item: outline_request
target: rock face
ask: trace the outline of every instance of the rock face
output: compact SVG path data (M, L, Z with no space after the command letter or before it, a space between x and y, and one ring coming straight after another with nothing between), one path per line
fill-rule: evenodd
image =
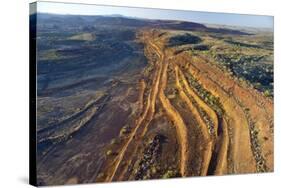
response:
M39 50L38 59L37 139L38 181L40 185L87 183L197 176L218 175L243 173L272 172L274 168L273 159L273 92L271 79L259 85L251 74L257 70L262 74L261 78L271 76L272 56L270 38L264 34L254 35L235 30L212 28L199 24L186 22L137 20L125 18L87 17L40 15L39 19L44 20L45 24L39 25L38 46ZM257 61L253 67L249 66L251 61ZM81 28L76 27L76 22L81 23ZM128 27L118 27L117 22ZM69 27L63 27L58 23L64 23ZM230 37L238 43L229 42ZM233 53L239 56L238 61ZM249 43L255 40L255 44Z

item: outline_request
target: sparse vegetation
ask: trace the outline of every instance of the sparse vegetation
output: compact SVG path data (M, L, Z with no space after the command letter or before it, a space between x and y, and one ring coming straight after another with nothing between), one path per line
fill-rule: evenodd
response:
M83 16L38 14L39 21L37 27L38 56L37 67L37 145L38 175L41 185L63 182L75 175L74 171L79 173L78 182L98 182L122 180L140 180L192 176L219 175L243 172L268 172L273 170L273 41L271 34L257 31L255 35L247 33L247 29L243 30L206 26L201 24L181 21L145 20L115 16Z
M112 150L108 150L106 153L107 156L113 155L111 154L113 153Z
M168 44L168 46L172 47L173 46L178 46L188 44L196 44L201 42L202 41L200 37L187 33L183 35L181 35L175 36L170 38Z
M124 127L120 130L120 134L118 135L123 136L129 133L130 131L130 129L129 128L125 126L126 127Z
M188 79L187 79L189 83L192 87L196 93L198 93L199 96L215 111L219 117L222 117L224 113L224 110L219 98L211 94L211 92L210 92L203 87L199 83L190 73L189 74L187 69L186 71L186 75Z
M166 174L163 174L162 178L164 179L176 177L177 173L176 172L171 170L168 170L164 173Z

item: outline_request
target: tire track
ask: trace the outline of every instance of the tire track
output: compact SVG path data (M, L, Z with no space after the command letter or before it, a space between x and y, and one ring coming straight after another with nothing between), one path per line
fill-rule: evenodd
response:
M181 84L180 85L179 75L179 71L178 66L175 66L174 68L176 76L176 84L179 91L180 96L182 99L186 104L191 111L194 116L203 135L203 143L207 145L205 145L205 150L203 153L203 160L202 164L201 171L200 175L203 176L207 175L208 170L210 162L212 155L212 150L213 142L211 138L211 136L209 132L206 124L203 119L202 119L198 110L197 110L192 102L185 93L183 88ZM186 82L185 78L184 81Z
M228 127L227 122L225 118L223 118L222 121L221 126L223 131L222 135L220 148L218 154L217 163L216 168L214 174L217 175L222 175L226 173L227 171L227 155L229 144L229 140Z
M241 101L239 101L237 97L231 91L231 94L229 94L229 98L232 98L235 102L241 109L244 115L247 122L248 132L250 140L250 145L252 154L255 160L256 166L256 171L259 172L265 172L267 169L266 162L262 154L262 152L260 149L261 147L257 137L258 133L253 122L254 122L251 117L248 111L248 110ZM216 83L218 83L214 80L211 80ZM235 141L234 142L235 144Z
M208 88L211 93L219 97L230 123L228 125L229 129L231 129L231 135L229 143L229 149L230 159L232 163L228 165L229 173L238 173L236 172L245 173L254 172L256 168L255 167L255 160L252 153L251 149L251 145L249 131L249 127L247 119L243 111L233 98L234 97L227 95L229 94L224 93L224 89L219 86L212 80L208 79L209 77L205 73L201 73L200 69L206 70L200 66L205 66L200 64L190 63L193 64L189 68L190 73L201 83L204 88Z
M135 127L129 138L118 155L116 159L116 163L113 169L113 170L112 174L108 177L106 181L112 181L122 161L127 150L127 149L144 121L145 124L142 126L144 126L144 130L141 135L142 138L147 130L147 127L151 121L155 112L155 104L156 98L158 91L160 79L162 68L162 61L159 63L158 61L157 64L159 65L159 69L156 69L156 74L154 82L153 80L153 85L151 91L148 96L147 100L147 104L144 112L142 116L138 119ZM154 44L150 42L149 42L152 46ZM126 171L127 168L126 168L122 171ZM161 55L161 61L163 58ZM156 54L160 55L159 53Z
M208 133L212 135L216 138L218 134L217 135L218 130L218 126L219 122L218 121L218 117L217 115L212 108L211 108L195 93L187 81L183 73L179 68L177 65L176 68L178 72L179 76L183 83L183 87L181 88L185 89L183 90L192 96L197 104L202 107L205 112L207 113L211 120L213 125L207 128L209 128L209 129ZM214 129L212 130L210 130L210 129Z
M167 84L167 73L168 63L164 61L164 56L159 47L152 43L150 44L155 48L156 52L160 58L160 64L163 65L163 70L162 70L160 87L159 91L159 95L160 101L168 116L175 124L178 139L180 147L180 172L182 177L186 176L186 166L188 158L187 152L188 150L187 144L188 146L187 139L187 130L186 125L183 120L180 114L179 113L170 102L168 98L166 97L164 92Z
M162 66L163 56L158 51L154 49L158 56L160 60L161 61L157 60L156 63L157 64L153 66L159 66L159 68L155 70L157 70L156 79L152 82L154 83L152 87L151 92L148 98L150 106L149 104L149 106L146 114L145 117L140 119L138 127L139 127L134 135L137 135L137 139L135 145L136 145L133 149L133 151L131 155L128 157L132 158L135 155L139 148L140 143L145 135L152 120L155 113L155 108L157 95L158 95L160 79L162 70ZM121 179L128 169L129 164L127 164L122 170L122 171L119 176ZM150 46L156 46L151 42L149 41ZM128 161L132 161L131 159Z
M186 166L188 158L187 152L188 152L187 134L187 130L186 125L178 111L173 107L169 100L165 95L164 91L166 87L167 81L167 71L168 63L164 63L163 74L162 72L161 81L162 81L160 87L159 95L162 105L166 112L168 116L175 124L178 139L180 147L180 172L182 177L186 176Z
M229 139L228 128L227 122L223 116L219 122L218 120L218 116L215 111L206 104L193 90L185 78L185 77L181 70L177 67L178 70L180 74L179 74L182 80L186 90L196 101L207 113L211 118L214 123L215 134L213 138L213 145L214 149L218 150L217 153L213 153L213 159L216 159L216 161L212 161L213 164L214 162L214 166L209 166L209 172L210 170L215 174L220 175L224 172L226 171L227 165L227 155L229 143ZM218 128L219 126L222 130L222 131L221 135L218 135ZM213 131L209 131L210 134ZM217 151L212 151L215 152ZM214 168L213 170L211 169Z

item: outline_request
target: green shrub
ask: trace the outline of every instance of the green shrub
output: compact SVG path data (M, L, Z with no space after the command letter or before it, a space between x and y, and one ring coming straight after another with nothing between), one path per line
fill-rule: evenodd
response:
M201 42L203 40L200 37L187 33L183 35L178 35L170 38L169 41L168 45L171 46L175 46L189 44L197 44Z
M108 156L112 154L112 150L108 150L106 153L107 157Z
M273 96L271 94L271 91L268 89L264 91L264 95L267 97Z
M170 170L169 170L161 177L164 179L175 177L176 173L174 171Z

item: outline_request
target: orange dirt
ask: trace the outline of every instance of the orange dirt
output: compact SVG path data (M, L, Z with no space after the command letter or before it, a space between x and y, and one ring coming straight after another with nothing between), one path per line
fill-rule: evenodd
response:
M217 67L199 55L193 56L183 52L174 55L174 50L165 46L166 40L165 36L160 36L158 31L146 29L140 32L139 40L145 44L146 55L150 65L154 67L152 77L141 79L140 83L139 106L140 115L136 119L135 123L131 131L119 147L121 147L113 162L105 168L106 172L105 181L126 180L128 172L132 178L131 170L139 165L138 162L144 147L144 139L147 135L151 135L149 126L154 125L152 122L157 119L159 122L158 110L163 109L164 116L171 121L176 133L179 161L178 169L180 176L187 176L190 163L188 161L196 160L200 162L199 167L201 176L214 174L219 175L237 173L248 173L273 171L273 102L259 93L255 90L241 85ZM180 100L186 109L188 108L198 128L197 132L194 130L193 140L197 139L196 142L200 146L198 155L192 155L188 136L190 127L189 117L183 117L183 113L179 106L174 104L170 99L178 96L174 101ZM211 105L209 101L201 97L200 92L208 91L213 98L217 98L220 103ZM195 81L199 84L202 90L196 89L191 83ZM167 95L167 91L177 90L178 95ZM171 89L167 82L172 80L175 87ZM218 109L213 109L215 105L224 113L219 113ZM167 75L169 67L173 71ZM198 157L193 159L194 156Z

